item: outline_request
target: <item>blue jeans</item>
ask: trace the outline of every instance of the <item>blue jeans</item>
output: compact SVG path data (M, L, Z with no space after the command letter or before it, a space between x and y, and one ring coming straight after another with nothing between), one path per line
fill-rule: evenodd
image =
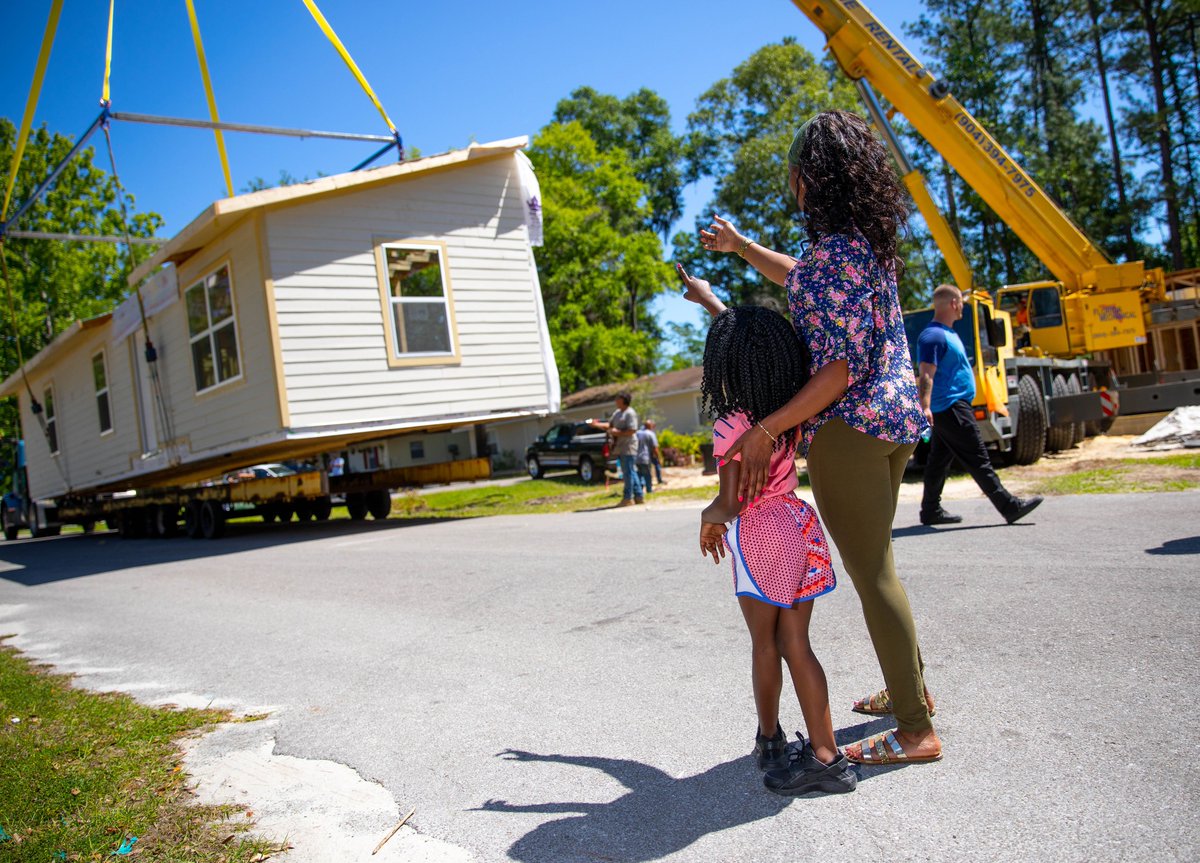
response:
M637 469L642 486L646 494L652 493L652 465L649 463L637 463Z
M635 465L635 455L619 455L618 460L624 479L624 487L623 494L624 500L643 496L643 491L639 475Z

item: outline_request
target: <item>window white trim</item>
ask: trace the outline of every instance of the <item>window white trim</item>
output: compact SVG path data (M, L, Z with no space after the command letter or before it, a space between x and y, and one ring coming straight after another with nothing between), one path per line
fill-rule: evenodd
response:
M100 422L100 436L104 437L113 434L115 425L113 418L113 411L109 371L106 350L102 349L92 356L93 380L95 384L95 373L96 359L100 360L100 365L104 386L96 388L95 393L97 402L98 418ZM100 411L100 400L103 395L107 409L108 427L104 428L104 413Z
M209 347L213 361L213 384L195 390L195 395L199 396L241 380L244 376L244 370L238 325L238 316L231 262L227 259L218 263L189 285L183 292L185 319L189 333L189 353L193 374L193 386L198 385L196 364L193 346L205 339L209 339ZM226 270L230 299L230 316L228 321L222 321L214 326L207 282L212 277L218 274L222 269ZM233 331L233 340L238 369L236 374L226 378L220 378L217 348L215 334L231 327ZM202 332L191 334L188 294L198 287L203 288L207 326Z
M53 384L49 384L44 387L42 406L44 414L47 442L52 457L57 457L61 452L61 442L58 435L57 416L57 410L55 402Z
M462 361L456 323L453 295L446 244L436 240L408 239L394 241L377 239L375 243L376 263L384 322L388 367L399 367L415 365L456 364ZM388 249L436 251L443 293L441 298L407 297L396 297L392 295L387 256ZM408 304L436 305L441 303L444 309L450 350L446 351L400 351L401 335L397 330L395 310L397 306Z

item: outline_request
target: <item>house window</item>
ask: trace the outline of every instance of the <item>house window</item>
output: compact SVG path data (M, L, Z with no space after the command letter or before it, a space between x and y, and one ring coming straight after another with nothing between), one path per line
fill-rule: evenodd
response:
M424 356L453 355L454 349L451 333L451 316L441 251L433 247L384 244L383 249L393 341L394 356L402 358Z
M186 290L185 297L196 391L199 393L239 377L240 365L229 268L226 264Z
M410 458L414 460L424 459L425 455L423 441L414 441L410 443Z
M53 390L49 387L44 390L43 406L46 426L46 434L51 455L59 454L59 447L57 435L56 413Z
M93 357L92 362L94 383L96 395L100 429L101 435L112 431L112 426L106 365L104 351Z

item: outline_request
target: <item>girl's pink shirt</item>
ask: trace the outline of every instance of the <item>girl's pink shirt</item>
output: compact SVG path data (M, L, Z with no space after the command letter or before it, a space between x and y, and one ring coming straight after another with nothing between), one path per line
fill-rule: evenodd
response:
M760 495L760 500L787 494L797 488L799 483L795 467L796 447L793 443L773 452L768 479ZM734 413L717 420L714 426L713 435L714 457L723 460L725 454L735 441L753 426L743 413ZM733 459L741 461L741 453L733 455Z

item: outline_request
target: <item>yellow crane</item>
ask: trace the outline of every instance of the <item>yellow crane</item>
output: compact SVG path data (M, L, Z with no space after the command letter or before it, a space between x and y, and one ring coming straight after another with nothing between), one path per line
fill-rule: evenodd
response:
M1097 395L1111 383L1108 365L1084 358L1092 353L1144 344L1152 305L1165 299L1163 272L1140 261L1114 263L1037 183L935 75L858 0L793 0L793 4L827 37L827 49L858 87L862 100L897 162L901 175L961 290L969 295L964 342L973 345L978 397L975 411L986 441L1024 464L1038 459L1044 449L1070 448L1090 423L1094 431L1110 414L1112 398ZM974 284L971 269L954 234L936 206L920 173L912 167L873 91L881 93L1046 266L1055 279L998 288L996 309L990 294ZM1197 401L1195 383L1164 392L1135 394L1156 408ZM923 326L929 314L909 316L910 337ZM1012 318L1021 315L1015 336L1025 344L1015 346ZM1018 409L1010 418L1009 403L1016 402Z

